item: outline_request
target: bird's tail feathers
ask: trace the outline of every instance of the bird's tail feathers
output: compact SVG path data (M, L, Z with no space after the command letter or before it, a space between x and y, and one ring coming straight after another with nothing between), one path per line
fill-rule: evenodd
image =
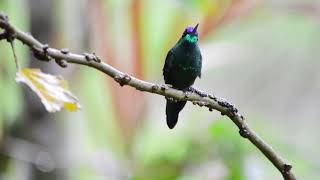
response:
M179 113L184 107L186 103L186 101L175 101L167 100L166 107L166 118L167 124L170 129L173 129L177 123L178 119Z

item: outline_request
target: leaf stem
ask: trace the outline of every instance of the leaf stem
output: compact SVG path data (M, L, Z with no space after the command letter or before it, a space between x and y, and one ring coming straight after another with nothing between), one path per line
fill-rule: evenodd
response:
M17 57L15 48L14 44L14 40L13 40L11 41L10 42L11 47L14 57L14 59L17 71L21 70L20 69L20 68Z

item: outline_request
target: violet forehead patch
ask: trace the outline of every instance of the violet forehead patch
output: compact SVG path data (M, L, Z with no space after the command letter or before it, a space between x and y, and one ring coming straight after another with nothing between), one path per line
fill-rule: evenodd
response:
M192 33L192 32L194 28L192 27L187 27L185 31L188 33ZM194 33L197 35L198 35L198 32Z

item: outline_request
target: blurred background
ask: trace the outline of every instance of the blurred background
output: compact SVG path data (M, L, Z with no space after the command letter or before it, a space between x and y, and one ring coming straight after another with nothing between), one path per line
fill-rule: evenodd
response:
M9 15L10 22L25 31L29 32L42 42L47 43L56 48L67 48L75 53L95 52L106 62L129 74L151 82L163 83L162 70L167 51L177 42L186 26L193 26L199 22L200 46L203 57L202 78L197 80L194 86L201 89L227 99L234 103L246 117L249 125L294 167L293 171L299 179L318 179L320 175L319 141L320 93L320 2L315 0L160 0L0 0L0 10ZM9 44L2 40L0 49L0 179L7 180L158 180L259 180L282 179L281 175L263 155L250 143L239 136L237 127L228 119L216 112L188 104L180 114L179 122L174 130L168 130L165 120L165 99L161 96L139 92L129 87L121 87L107 76L91 68L69 64L67 69L62 69L53 62L47 63L36 61L30 54L28 48L17 42L18 59L23 67L36 67L47 73L59 74L69 81L70 88L79 99L82 106L82 110L72 113L65 111L53 114L46 112L38 97L24 85L16 83L14 79L16 70Z

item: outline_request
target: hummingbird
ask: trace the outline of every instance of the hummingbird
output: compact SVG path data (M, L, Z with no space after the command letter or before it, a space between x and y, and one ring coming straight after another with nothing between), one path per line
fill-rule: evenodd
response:
M198 44L198 34L197 30L199 23L194 27L187 27L184 31L181 38L179 40L169 51L166 56L165 63L163 69L163 74L165 83L170 85L174 88L185 92L189 90L194 83L197 77L201 78L202 56ZM166 121L169 128L173 129L177 123L178 119L179 113L184 107L186 105L186 101L176 101L168 99L166 101Z

